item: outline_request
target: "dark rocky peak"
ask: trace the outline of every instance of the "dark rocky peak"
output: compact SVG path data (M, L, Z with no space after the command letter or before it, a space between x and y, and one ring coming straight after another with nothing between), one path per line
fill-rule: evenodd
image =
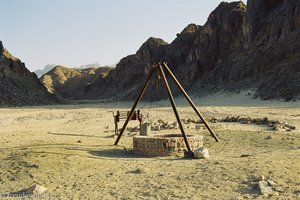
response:
M213 68L215 63L220 61L220 59L225 58L229 56L237 53L244 48L244 40L243 26L246 13L246 5L241 1L237 2L233 2L229 3L225 2L220 3L218 7L209 15L208 20L204 25L197 28L198 31L195 38L194 43L190 51L188 59L189 62L197 60L207 69Z
M237 2L228 3L222 2L210 15L207 22L202 27L194 24L190 24L179 34L177 34L177 38L169 45L166 54L168 63L175 68L180 68L183 66L189 75L185 76L186 82L190 82L191 77L196 77L198 72L202 75L204 71L208 71L214 68L216 63L230 55L238 53L242 49L244 48L244 36L242 27L244 22L246 11L246 6L241 1Z
M192 33L198 31L199 27L199 26L193 23L190 24L185 28L184 29L181 33L181 34L188 33Z
M240 12L245 13L246 11L246 7L247 7L242 1L238 1L236 2L221 2L214 11L212 11L208 18L208 23L210 23L214 20L216 19L220 19L227 15L227 14L231 15L230 11L231 12Z
M222 28L227 32L232 31L237 28L240 28L240 25L243 21L246 14L246 5L241 1L237 2L230 2L232 3L225 2L221 2L217 8L209 15L208 20L204 26L209 28L210 27L213 29L217 27Z
M137 55L141 57L145 57L149 59L155 55L157 55L158 52L161 51L164 46L168 45L168 43L163 40L159 38L150 37L147 41L142 44L142 45L136 53L136 55Z
M0 43L0 56L4 55L3 54L4 48L1 40Z
M237 2L233 2L229 3L225 2L220 3L218 7L210 14L207 21L204 26L199 29L200 30L197 43L199 47L203 48L202 50L206 51L207 49L213 51L213 55L214 53L220 54L222 50L230 53L229 51L237 52L244 47L244 34L242 29L246 13L246 5L241 1Z
M175 40L172 43L170 48L184 48L186 46L190 46L192 45L194 41L198 31L199 31L200 26L199 26L195 24L190 24L185 28L184 28L182 32L177 34L176 36L177 36Z

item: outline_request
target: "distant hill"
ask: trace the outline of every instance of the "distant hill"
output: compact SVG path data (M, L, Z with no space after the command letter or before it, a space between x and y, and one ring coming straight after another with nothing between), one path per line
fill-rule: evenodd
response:
M84 69L93 68L97 68L101 67L99 63L95 62L95 63L83 65L77 68L80 69ZM73 67L76 68L78 67Z
M35 74L30 72L21 61L10 54L3 46L2 42L0 40L0 106L12 106L35 105L48 104L59 103L59 100L52 94L50 94L39 80Z
M61 65L57 65L57 66L47 73L40 78L40 81L44 84L48 91L59 96L63 98L72 99L85 99L85 95L87 86L94 82L95 80L100 79L104 79L112 68L108 67L91 68L83 69L69 68Z
M60 65L54 64L49 64L45 66L44 69L40 69L33 72L38 76L39 79L42 75L43 75L47 73L53 69L55 67ZM95 62L95 63L84 65L77 67L73 67L71 68L78 69L83 69L94 68L105 67L103 68L107 67L111 67L111 68L115 67L115 65L101 66L99 63Z
M43 75L50 71L51 70L57 65L55 64L49 64L45 66L44 69L35 70L34 72L38 77L39 78Z

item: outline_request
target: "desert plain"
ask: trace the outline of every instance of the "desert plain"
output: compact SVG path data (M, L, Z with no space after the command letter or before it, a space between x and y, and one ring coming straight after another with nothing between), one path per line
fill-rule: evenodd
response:
M204 147L208 149L210 155L209 159L190 159L179 156L159 157L145 157L135 154L132 150L132 138L135 132L122 137L118 146L113 145L115 140L113 116L111 111L121 110L126 111L130 109L132 102L79 102L69 105L59 105L32 107L6 108L0 108L0 195L17 192L34 184L38 184L47 188L49 195L49 199L300 199L300 101L290 102L254 100L243 95L218 95L194 100L198 108L206 119L214 118L223 118L227 116L235 116L278 120L296 126L296 130L289 131L283 130L275 131L268 126L252 124L230 123L208 123L221 140L216 143L207 130L196 130L192 125L185 131L195 135L199 134L204 136ZM168 101L150 103L143 102L138 106L154 120L161 119L169 121L175 121L175 116ZM273 195L262 195L257 184L262 179L275 181L276 186ZM180 118L197 117L193 111L183 99L177 99ZM136 122L130 121L129 127L138 126ZM181 133L177 130L166 130L171 133Z

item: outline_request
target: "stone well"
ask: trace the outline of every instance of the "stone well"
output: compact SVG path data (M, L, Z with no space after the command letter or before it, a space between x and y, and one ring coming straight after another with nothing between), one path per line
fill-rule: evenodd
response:
M137 136L133 137L133 148L135 153L146 156L162 156L179 155L184 153L184 149L186 149L186 146L183 138L181 134L161 134L163 135L141 136ZM203 147L203 136L187 135L187 136L191 149L194 150L200 147Z

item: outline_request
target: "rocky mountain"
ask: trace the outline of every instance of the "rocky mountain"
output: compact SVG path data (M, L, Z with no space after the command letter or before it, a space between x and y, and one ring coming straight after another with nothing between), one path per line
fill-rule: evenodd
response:
M135 98L145 78L149 68L154 62L167 61L171 69L186 89L191 93L198 96L205 95L220 91L237 92L252 89L255 96L264 99L279 99L288 100L300 99L300 0L248 0L247 7L242 1L229 3L223 2L210 14L206 23L202 26L190 24L179 33L173 42L169 44L158 38L149 38L134 55L130 55L124 58L104 77L99 77L80 89L85 91L80 98L89 99L104 99L131 100ZM156 75L145 95L148 100L157 100L167 97ZM178 91L174 90L175 96Z
M88 84L89 85L98 79L104 79L112 68L108 67L90 68L84 69L80 69L70 68L58 65L40 78L41 81L45 86L49 92L57 95L63 98L72 99L85 99L85 95Z
M95 63L83 65L78 67L78 69L84 69L93 68L97 68L101 67L99 63L95 62Z
M53 94L48 93L45 87L39 81L39 80L35 74L30 72L21 61L10 54L3 46L2 42L0 40L0 106L13 106L34 105L47 104L58 103L59 101Z
M49 64L45 66L44 69L39 69L34 71L34 72L38 77L38 78L42 77L42 76L50 71L57 66L60 66L56 64ZM78 67L73 67L71 68L78 69L83 69L94 68L98 68L102 67L105 68L110 67L108 68L113 68L116 66L114 65L101 66L99 63L95 62L95 63L83 65Z
M42 69L35 70L34 72L38 77L39 78L43 75L50 71L51 70L57 65L55 64L49 64L47 65Z

